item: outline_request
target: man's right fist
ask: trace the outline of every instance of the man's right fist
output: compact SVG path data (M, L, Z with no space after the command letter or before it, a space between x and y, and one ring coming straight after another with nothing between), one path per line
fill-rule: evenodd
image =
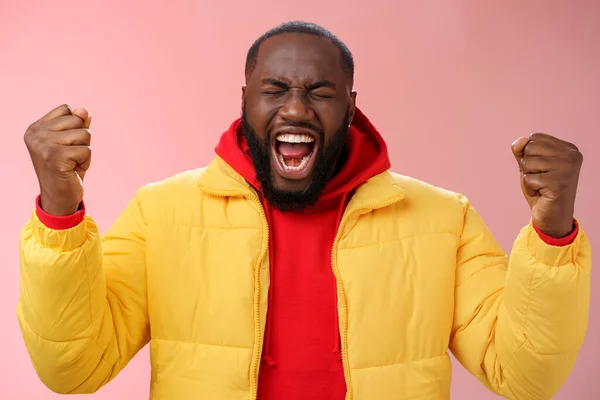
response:
M91 115L85 108L77 108L73 110L67 105L63 105L56 108L37 121L30 125L23 137L28 150L39 182L42 208L46 213L57 216L63 216L76 213L83 198L83 179L91 161L91 134L89 129L91 122Z

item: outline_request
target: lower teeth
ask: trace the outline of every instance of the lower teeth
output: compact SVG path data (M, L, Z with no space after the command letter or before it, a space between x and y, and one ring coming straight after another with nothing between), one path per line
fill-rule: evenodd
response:
M310 159L311 155L311 154L304 156L301 161L297 166L288 166L285 161L285 159L280 153L279 155L279 159L282 166L283 166L285 170L290 171L298 171L304 168L307 164Z

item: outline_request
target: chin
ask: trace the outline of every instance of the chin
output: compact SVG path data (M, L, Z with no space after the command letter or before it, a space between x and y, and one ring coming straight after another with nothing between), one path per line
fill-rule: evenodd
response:
M282 177L276 173L274 173L271 180L271 183L274 189L282 192L295 193L299 194L305 191L309 187L311 179L311 175L305 178L300 180L294 180L286 179Z

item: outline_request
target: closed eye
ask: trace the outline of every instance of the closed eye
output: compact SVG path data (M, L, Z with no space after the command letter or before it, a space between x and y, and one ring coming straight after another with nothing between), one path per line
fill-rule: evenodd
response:
M262 93L266 95L280 95L284 93L289 90L289 86L287 83L277 79L272 79L263 79L262 82L263 88Z
M309 95L318 99L330 99L336 97L336 85L332 82L328 80L322 80L307 85L303 88ZM291 87L289 83L279 79L268 78L262 80L262 89L261 94L268 96L279 96L288 92Z
M307 86L307 90L316 97L324 99L329 99L335 97L336 86L333 82L326 80L322 80L311 84Z
M268 95L280 95L285 93L285 91L283 90L265 90L261 93Z
M330 93L316 92L312 92L311 94L319 98L326 99L330 99L335 97L334 95Z

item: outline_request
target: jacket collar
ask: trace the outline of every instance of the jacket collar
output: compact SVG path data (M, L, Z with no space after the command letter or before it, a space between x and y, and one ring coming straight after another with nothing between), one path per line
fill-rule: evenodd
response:
M245 179L239 174L221 158L217 156L213 160L205 169L198 179L198 184L202 190L209 194L225 197L235 197L258 198L257 193ZM404 190L394 178L390 172L386 171L375 176L365 182L357 188L348 205L346 211L348 213L361 210L369 211L373 209L384 207L404 199Z
M249 183L220 157L216 156L200 175L198 180L198 184L202 190L210 194L226 197L247 197L256 196L256 193Z

